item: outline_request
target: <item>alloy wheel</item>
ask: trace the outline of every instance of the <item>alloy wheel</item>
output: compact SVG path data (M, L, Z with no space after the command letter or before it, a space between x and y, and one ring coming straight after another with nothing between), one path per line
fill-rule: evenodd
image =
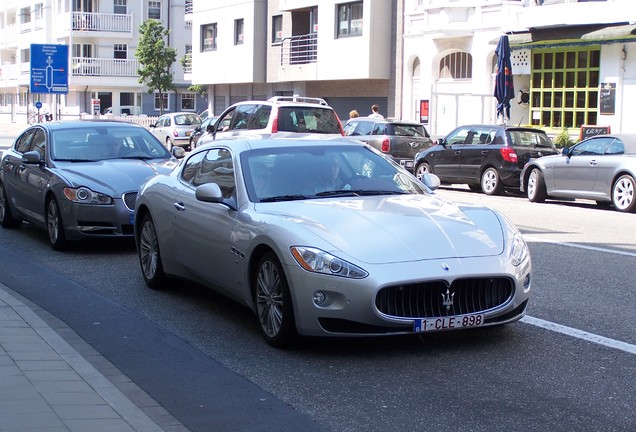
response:
M143 273L148 280L152 280L155 276L157 272L159 253L158 243L154 224L151 219L146 219L143 224L140 236L139 249L140 260Z
M282 287L278 270L274 263L269 260L265 260L259 268L256 280L256 299L257 311L262 330L269 337L276 337L280 331L283 318L283 308L284 304Z
M636 206L634 199L635 183L633 178L628 175L623 175L614 184L612 196L613 203L617 210L624 211L633 211Z

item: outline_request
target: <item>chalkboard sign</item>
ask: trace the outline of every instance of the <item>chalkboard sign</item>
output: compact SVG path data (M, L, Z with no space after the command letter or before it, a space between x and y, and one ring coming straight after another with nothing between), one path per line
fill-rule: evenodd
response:
M615 83L602 83L600 87L600 115L611 115L615 114L615 107L616 85Z
M610 134L611 130L610 126L588 125L582 125L580 131L580 140L584 140L593 136L605 134Z

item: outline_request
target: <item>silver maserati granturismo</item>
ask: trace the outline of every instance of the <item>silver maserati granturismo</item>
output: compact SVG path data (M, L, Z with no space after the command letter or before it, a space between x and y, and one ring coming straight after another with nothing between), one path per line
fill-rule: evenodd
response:
M427 173L421 181L368 145L343 138L324 140L261 138L218 140L195 150L170 174L154 176L142 186L136 204L134 229L140 265L146 283L152 288L178 285L179 278L196 281L236 300L254 311L261 334L269 344L279 347L293 343L298 336L361 336L406 334L507 324L520 319L527 308L532 282L529 250L519 231L504 216L489 208L451 203L434 194L440 179Z

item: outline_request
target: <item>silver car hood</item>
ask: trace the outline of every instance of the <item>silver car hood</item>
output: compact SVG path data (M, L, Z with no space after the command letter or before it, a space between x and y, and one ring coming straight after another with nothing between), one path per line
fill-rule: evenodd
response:
M404 262L455 257L478 257L500 255L504 249L504 240L501 220L491 209L477 206L460 206L433 196L421 195L386 196L349 199L319 199L273 204L256 204L257 212L279 217L304 228L331 244L334 248L362 262L371 263ZM315 246L310 243L302 246Z
M97 162L70 162L58 163L59 172L72 186L85 186L100 192L115 195L133 190L138 190L145 180L158 174L166 174L173 170L179 163L175 160L156 159L152 160L118 159L111 159Z

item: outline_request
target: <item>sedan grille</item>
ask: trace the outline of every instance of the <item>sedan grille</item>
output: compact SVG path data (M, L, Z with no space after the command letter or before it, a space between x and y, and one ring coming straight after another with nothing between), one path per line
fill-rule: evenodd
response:
M128 210L133 211L135 210L135 206L138 193L136 192L128 192L130 193L125 193L122 198L125 205Z
M432 281L415 284L387 287L380 290L376 297L376 306L380 312L388 316L404 318L423 318L451 316L483 312L497 307L509 301L513 294L514 284L510 278L472 278L456 280L449 286L446 281Z

